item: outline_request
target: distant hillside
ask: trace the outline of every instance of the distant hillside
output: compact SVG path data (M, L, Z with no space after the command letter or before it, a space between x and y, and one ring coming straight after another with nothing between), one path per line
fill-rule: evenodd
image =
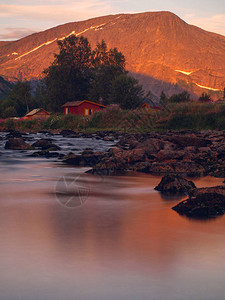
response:
M127 69L137 77L146 89L150 89L154 93L158 95L164 90L170 94L176 92L181 91L183 87L194 93L199 94L203 92L218 93L225 87L225 37L214 33L208 32L197 27L188 24L172 13L168 12L146 12L148 13L111 15L78 22L74 22L63 25L41 32L33 34L14 42L0 43L0 75L11 80L22 79L31 79L40 78L44 69L50 65L54 58L54 53L58 52L57 40L64 38L70 34L83 35L87 37L93 46L98 42L104 39L109 47L116 47L125 55L127 63Z

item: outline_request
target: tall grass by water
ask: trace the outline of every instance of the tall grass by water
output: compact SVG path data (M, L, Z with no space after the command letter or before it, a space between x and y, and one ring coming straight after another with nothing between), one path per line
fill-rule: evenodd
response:
M37 120L16 120L10 119L0 121L0 128L2 130L15 129L25 131L54 130L70 129L76 131L93 132L99 130L110 130L126 132L145 132L157 130L177 130L184 129L207 130L225 130L225 103L214 104L216 103L205 104L192 102L190 103L177 103L170 104L160 110L148 110L144 109L134 110L107 109L103 111L96 112L93 116L89 117L70 115L51 115L48 119L43 121Z

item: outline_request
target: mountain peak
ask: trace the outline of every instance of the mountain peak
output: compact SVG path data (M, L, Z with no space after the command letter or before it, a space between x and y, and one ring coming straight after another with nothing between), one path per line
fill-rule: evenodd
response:
M146 88L159 95L163 89L169 93L185 88L194 93L200 93L204 91L218 92L224 88L225 84L225 37L205 31L197 27L188 24L174 14L168 11L161 11L159 12L146 12L134 14L123 14L111 15L94 18L84 21L72 22L49 29L29 36L14 42L4 43L0 43L0 75L12 80L21 79L33 79L40 78L44 69L48 67L54 59L54 53L58 52L57 41L66 37L72 34L79 36L83 35L87 37L93 47L104 38L109 48L116 47L125 55L127 63L127 68L131 72L143 83Z

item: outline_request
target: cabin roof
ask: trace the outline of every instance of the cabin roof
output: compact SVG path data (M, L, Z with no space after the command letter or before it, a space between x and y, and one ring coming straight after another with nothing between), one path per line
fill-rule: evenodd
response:
M161 107L161 103L160 105L159 101L155 100L156 99L153 100L149 98L145 98L147 99L144 99L143 104L146 104L150 107Z
M49 113L42 108L36 108L38 109L34 109L25 115L26 116L32 116L36 114L41 111L43 111L47 113L48 115Z
M71 101L67 102L63 105L61 107L77 106L81 105L83 102L85 102L89 103L103 107L107 107L106 106L98 103L87 100L83 100L83 101Z

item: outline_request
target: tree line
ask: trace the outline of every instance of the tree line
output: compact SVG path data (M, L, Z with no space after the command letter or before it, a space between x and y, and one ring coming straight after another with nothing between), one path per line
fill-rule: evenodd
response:
M89 41L83 36L79 37L72 35L62 40L58 41L59 53L55 54L55 58L53 62L43 73L44 77L37 85L33 94L30 82L17 82L5 101L3 101L0 110L1 115L8 116L21 116L25 115L27 111L38 107L42 107L52 112L62 112L61 105L68 101L73 101L88 100L96 102L100 102L105 105L113 103L119 104L122 109L130 109L135 108L141 103L144 96L144 91L142 87L135 78L129 75L125 67L125 57L117 48L109 49L103 39L92 51Z
M54 61L43 73L43 78L33 87L30 82L17 82L5 100L2 100L0 104L0 117L23 116L32 109L41 107L51 112L61 112L61 105L68 101L73 101L88 100L96 102L100 102L105 105L114 104L119 104L122 109L133 109L139 106L147 96L152 93L145 94L143 88L136 79L131 76L126 69L126 63L124 55L116 48L108 49L107 45L103 39L93 50L88 40L84 36L79 37L72 35L62 40L58 41L59 53L55 55ZM184 90L184 92L167 97L163 91L159 99L162 105L173 102L191 102L190 94ZM209 94L204 93L200 96L199 101L204 102L208 102L210 98ZM223 99L225 100L225 88Z

